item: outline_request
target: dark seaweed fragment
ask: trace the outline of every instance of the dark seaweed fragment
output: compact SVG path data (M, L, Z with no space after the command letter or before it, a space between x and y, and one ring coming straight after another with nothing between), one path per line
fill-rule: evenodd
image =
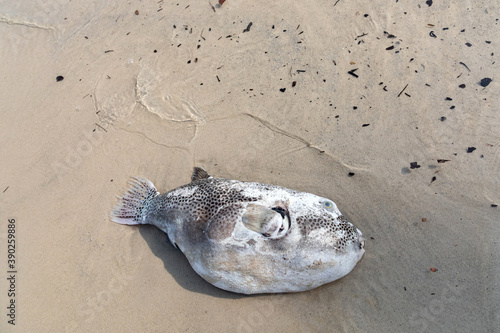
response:
M463 65L469 72L471 71L468 66L464 63L463 62L459 62L459 64Z
M251 27L253 24L251 21L243 31L243 33L248 32L249 32Z
M386 31L384 31L384 34L388 36L385 36L390 39L395 38L396 38L396 36Z
M354 68L356 69L352 69L351 71L348 71L348 75L349 74L357 78L360 77L356 74L355 73L356 70L357 72L358 68Z
M393 44L392 46L386 48L386 50L393 50L395 48Z
M410 165L410 169L416 169L421 167L422 166L418 165L418 162L411 162Z
M440 163L444 163L449 161L451 160L443 159L438 159L437 162Z
M492 79L490 78L483 78L478 84L482 86L483 87L485 87L489 85L492 81Z
M397 97L401 97L400 96L405 90L408 86L410 84L406 84L405 86L398 95Z
M467 153L471 153L477 149L474 147L468 147L467 152Z

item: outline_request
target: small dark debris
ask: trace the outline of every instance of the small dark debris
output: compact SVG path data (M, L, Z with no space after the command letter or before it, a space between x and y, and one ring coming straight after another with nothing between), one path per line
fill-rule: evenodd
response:
M114 50L107 50L103 53L107 53L114 52Z
M491 207L495 208L499 206L496 204L491 204Z
M393 44L392 46L386 48L386 50L393 50L395 48Z
M353 108L355 111L358 107L357 106L353 106Z
M436 180L436 176L433 176L431 180L431 184L432 183Z
M464 44L469 47L473 46L472 45L471 43L467 42Z
M455 109L455 106L453 104L450 108L451 110Z
M406 84L405 86L398 95L397 97L401 97L400 96L408 86L410 84Z
M248 32L249 32L251 27L253 24L251 21L243 31L243 33Z
M281 87L280 92L285 92L286 90L286 88L282 88Z
M392 38L396 38L396 36L387 32L388 31L384 31L384 35L388 35L386 37L390 39Z
M438 159L437 162L440 163L444 163L449 161L451 160L443 159Z
M434 32L435 31L431 31L429 34L431 37L436 38L437 38L437 37Z
M433 2L433 0L427 0L426 3L429 7L432 6Z
M62 76L57 76L56 78L56 82L59 82L63 80L65 78Z
M409 168L405 167L404 166L401 170L401 173L404 174L410 174L411 172L411 170Z
M295 87L297 82L295 81L293 81L291 86L294 87Z
M477 149L474 147L468 147L467 152L467 153L471 153Z
M410 165L410 169L416 169L421 167L422 166L418 165L418 162L411 162Z
M139 11L137 10L135 10L135 15L139 15Z
M478 84L482 86L483 87L485 87L489 85L492 81L492 79L490 78L483 78Z
M443 115L440 119L441 121L445 121L447 118L444 116Z
M448 101L452 101L452 98L448 97L446 97L445 100Z
M348 173L348 177L353 177L355 174L356 173L350 172Z
M460 88L464 89L466 86L465 84L460 84L459 87Z
M219 5L223 5L223 3L227 0L220 0L218 1Z
M364 14L364 17L368 17L370 15L368 14Z
M358 70L358 68L354 68L356 69L353 69L349 71L348 70L348 74L349 74L357 78L360 77L354 72Z
M405 286L404 288L405 292L407 289Z
M491 44L491 41L484 41L488 44Z
M471 71L468 66L464 63L463 62L459 62L459 64L463 65L469 72Z
M155 53L157 53L157 50L152 51Z
M220 82L220 80L218 76L216 74L217 81Z
M363 124L362 127L366 127L370 125L371 124L366 123L368 124Z

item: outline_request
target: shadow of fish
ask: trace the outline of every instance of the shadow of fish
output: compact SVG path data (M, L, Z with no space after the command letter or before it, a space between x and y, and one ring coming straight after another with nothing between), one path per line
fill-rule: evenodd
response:
M300 192L277 186L211 177L203 168L195 167L191 182L161 195L149 180L142 178L131 178L130 187L111 213L111 221L123 224L152 224L166 233L171 243L182 251L195 271L208 282L221 289L243 294L296 292L309 290L343 277L351 271L364 254L364 239L360 230L345 219L332 201L309 193Z

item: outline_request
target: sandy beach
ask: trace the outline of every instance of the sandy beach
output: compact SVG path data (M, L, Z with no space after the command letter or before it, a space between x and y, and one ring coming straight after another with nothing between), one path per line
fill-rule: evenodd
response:
M138 1L134 2L39 0L32 2L4 2L0 4L1 121L0 126L0 332L500 332L500 152L499 47L500 3L493 0L460 2L444 1L239 1ZM162 193L189 182L193 166L203 166L212 176L274 184L327 197L335 201L341 212L366 235L366 254L352 272L342 279L305 293L244 296L217 289L196 274L182 253L169 244L164 233L153 226L126 226L111 222L109 215L132 175L150 179Z

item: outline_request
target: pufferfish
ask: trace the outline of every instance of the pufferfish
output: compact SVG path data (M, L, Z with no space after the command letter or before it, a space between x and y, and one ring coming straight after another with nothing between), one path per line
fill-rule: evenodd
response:
M215 178L199 167L195 167L189 184L181 186L164 194L159 193L151 181L143 178L132 178L128 190L111 213L111 220L118 223L131 225L146 224L154 225L166 233L170 242L186 256L193 269L205 280L218 288L237 293L247 294L300 292L315 288L343 277L352 270L364 254L364 238L360 230L344 218L333 201L313 194L301 192L274 185Z

